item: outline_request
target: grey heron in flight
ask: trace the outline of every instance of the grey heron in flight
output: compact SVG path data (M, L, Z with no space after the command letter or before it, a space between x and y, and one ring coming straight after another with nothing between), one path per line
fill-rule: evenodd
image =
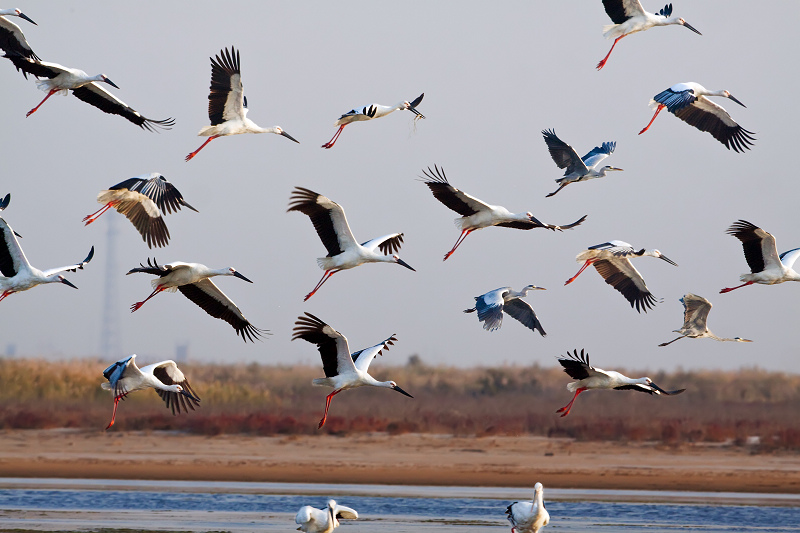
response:
M553 196L570 183L585 181L590 179L606 177L606 171L622 171L623 169L607 165L598 169L599 164L615 151L616 142L603 142L601 146L596 147L581 158L571 146L560 139L553 130L543 130L542 133L547 146L553 160L559 168L566 169L563 177L555 180L559 184L559 188L555 191L546 195L547 198Z

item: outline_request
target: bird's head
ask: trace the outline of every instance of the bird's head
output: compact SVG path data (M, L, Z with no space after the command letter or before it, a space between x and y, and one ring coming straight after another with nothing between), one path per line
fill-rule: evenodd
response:
M252 283L254 283L246 277L240 273L234 268L230 267L226 275L228 275L236 277L242 279L247 282Z
M685 27L698 34L698 35L702 35L699 31L689 24L683 19L682 18L678 18L676 23Z
M115 88L119 89L120 88L105 75L101 73L99 81L105 82Z
M408 393L398 386L394 381L390 381L389 384L389 388L398 392L408 397L413 398L413 396Z
M663 260L675 266L679 266L675 262L668 258L664 255L658 250L656 249L646 251L644 255L649 255Z
M398 255L395 254L391 256L392 261L413 271L417 271L416 270L400 258Z

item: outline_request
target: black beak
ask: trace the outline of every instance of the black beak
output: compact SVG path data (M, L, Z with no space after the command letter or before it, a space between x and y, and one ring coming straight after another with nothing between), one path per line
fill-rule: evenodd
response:
M399 387L400 386L395 385L392 389L408 397L413 398L413 396L408 393Z
M397 260L397 264L399 264L413 271L417 271L416 270L401 259L398 258Z
M410 111L420 118L425 119L425 116L415 109L413 106L409 105L408 110Z
M78 287L77 287L66 279L65 278L61 280L61 284L62 283L66 285L75 289L78 289Z
M19 13L19 17L35 25L39 25L31 19L26 15L22 13Z
M199 211L195 208L183 200L181 198L180 203L181 205L187 208L199 213Z
M237 271L234 271L233 276L234 276L243 280L250 283L254 283L253 282L243 275Z
M661 255L660 258L661 259L675 266L678 266L678 264L673 261L665 256Z
M113 87L119 89L119 87L109 79L107 77L103 80L107 83Z
M668 391L665 390L656 385L656 384L652 382L648 385L654 389L662 394L667 395L676 395L681 393L685 391L687 389L683 389Z
M684 21L684 26L694 32L698 34L698 35L702 35L702 33L701 33L689 24L685 22Z
M282 131L280 135L281 135L299 144L299 142L287 133L284 131Z
M729 95L729 99L746 108L746 106L733 96L731 95Z

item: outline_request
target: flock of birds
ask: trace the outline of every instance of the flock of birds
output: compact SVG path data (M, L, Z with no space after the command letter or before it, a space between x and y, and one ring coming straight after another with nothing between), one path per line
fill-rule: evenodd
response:
M47 94L26 116L32 115L54 94L71 91L74 96L106 113L118 115L146 130L169 129L175 124L173 117L157 120L143 116L99 84L119 89L105 74L89 75L83 71L40 60L11 16L37 24L18 9L0 10L0 49L18 71L37 78L37 86ZM325 274L303 300L311 298L335 273L369 263L393 263L416 271L398 256L404 234L398 231L359 244L349 227L343 207L322 194L297 186L291 194L288 209L308 216L328 254L316 261ZM130 307L133 313L162 291L178 291L210 315L228 322L245 342L260 339L269 331L255 327L210 278L229 275L253 283L234 268L211 269L199 263L175 262L164 264L149 259L127 273L153 274L151 295ZM318 346L325 377L313 380L314 385L332 387L319 428L325 424L332 399L342 391L361 386L386 387L413 398L393 381L377 381L368 372L370 363L397 340L394 334L374 346L351 353L345 336L317 317L307 312L296 321L292 340L301 339ZM97 194L101 208L83 219L87 225L112 208L128 218L149 248L168 246L170 234L162 217L185 208L196 212L174 185L157 172L130 178ZM189 162L215 138L246 133L271 133L299 142L280 127L261 128L247 117L247 101L243 92L240 53L231 46L212 58L208 112L210 123L197 134L208 139L185 158ZM663 108L693 127L709 133L728 148L740 153L753 147L754 134L737 124L726 110L707 97L723 97L745 106L726 90L713 91L691 82L677 84L652 97L653 119L640 133L647 131ZM461 235L444 257L446 261L474 230L495 226L525 230L540 228L555 231L571 230L585 222L586 216L566 225L545 224L529 212L516 214L499 205L491 205L451 185L441 167L423 169L421 180L439 202L460 215L455 221ZM106 430L114 424L118 402L134 391L153 387L174 414L200 406L200 399L176 364L169 360L138 368L133 354L109 366L102 374L109 381L102 386L114 394L114 412ZM630 259L647 256L678 266L658 250L638 249L623 241L613 240L587 248L575 257L582 267L565 285L571 284L590 265L640 313L659 303ZM800 275L791 268L800 255L800 247L778 255L774 236L750 222L738 220L727 232L741 241L750 272L741 276L742 285L721 290L721 294L752 284L772 284L800 280ZM77 289L62 273L82 270L93 259L94 247L83 261L43 271L30 265L20 246L19 235L0 216L0 299L45 283L60 283ZM649 377L633 378L591 366L586 350L576 350L557 360L573 381L566 386L575 396L557 412L566 417L580 393L593 389L633 390L658 395L674 395L685 391L660 389ZM554 163L565 172L552 196L570 184L605 177L607 172L624 169L599 164L615 152L616 142L604 142L581 157L551 129L541 133ZM475 306L463 312L475 312L486 331L500 329L504 312L543 337L546 333L531 305L521 299L540 287L528 285L518 292L505 286L475 297ZM615 40L609 53L596 67L603 69L617 43L627 35L659 26L681 25L701 35L682 18L672 16L671 3L656 13L646 12L638 0L602 0L612 24L605 29L605 36ZM658 345L663 347L683 338L710 338L720 341L752 342L742 338L720 338L710 332L706 324L711 302L690 292L681 299L685 312L679 338ZM386 116L398 110L409 110L417 120L426 118L418 110L424 95L392 106L373 104L346 111L335 123L338 130L322 148L332 149L347 124ZM537 531L550 520L542 502L543 486L537 482L532 502L512 503L506 512L515 532ZM331 500L324 510L303 507L295 518L302 531L333 531L339 518L356 519L358 513ZM10 193L0 201L0 212L9 208Z

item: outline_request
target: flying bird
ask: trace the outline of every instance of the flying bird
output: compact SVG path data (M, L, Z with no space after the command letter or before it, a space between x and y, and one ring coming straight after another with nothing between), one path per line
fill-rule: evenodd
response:
M511 287L502 287L486 293L480 296L475 297L476 303L475 307L465 310L464 313L471 313L477 311L478 320L484 322L483 326L484 330L493 331L499 329L502 325L504 311L530 329L539 332L541 336L547 336L532 307L526 302L521 299L527 296L528 292L532 290L545 290L544 288L533 285L527 285L519 292L513 291Z
M702 34L680 17L672 17L672 4L668 4L657 13L650 13L645 11L639 0L603 0L605 11L614 24L603 26L605 39L615 38L614 42L608 53L597 65L598 71L604 67L617 42L627 35L652 28L656 26L681 25L702 36Z
M679 265L665 256L658 249L648 250L644 249L636 250L628 243L616 239L608 242L592 246L575 257L578 262L584 261L583 265L573 277L566 281L565 285L572 283L589 265L593 265L597 271L606 282L620 292L638 312L645 312L658 302L647 287L641 275L628 258L648 256L659 258L677 267Z
M261 128L246 116L248 111L247 100L244 96L240 68L240 53L232 46L230 51L226 48L221 50L215 59L210 57L212 69L209 99L208 112L211 125L203 127L197 135L209 137L198 149L186 156L185 160L189 161L212 140L222 136L250 133L274 133L285 137L294 142L300 143L278 126L267 128Z
M451 250L444 257L444 261L448 259L471 232L483 228L493 226L499 226L525 230L537 228L543 228L561 231L565 229L571 229L579 225L586 219L586 214L573 224L559 226L542 223L529 212L516 214L509 211L504 207L490 205L450 185L442 168L435 166L434 171L428 167L428 171L422 171L425 176L422 180L430 189L435 198L452 210L463 216L455 219L455 224L461 231L461 235Z
M790 250L778 255L775 239L771 234L749 222L744 220L739 220L728 228L727 233L741 240L746 260L751 270L751 273L742 274L739 279L745 283L735 287L722 289L719 293L725 293L754 283L770 285L791 281L800 281L800 274L792 269L794 264L800 255L800 247Z
M678 118L701 131L707 132L728 148L740 153L754 144L754 133L744 129L734 121L726 110L705 96L720 96L728 98L740 105L746 107L727 90L711 91L694 82L678 83L658 94L650 101L650 107L656 111L648 125L639 132L640 135L647 131L662 109L666 108Z
M349 519L354 520L358 519L358 514L354 509L339 505L332 499L327 502L325 509L319 509L308 506L302 506L296 515L295 522L300 526L296 530L308 533L329 533L339 526L339 519Z
M684 307L684 323L680 330L672 330L682 335L671 341L659 344L660 347L666 346L678 340L686 337L691 338L711 338L718 341L751 342L753 341L739 337L731 338L721 338L712 333L707 326L707 318L712 305L709 300L691 293L687 293L680 300Z
M542 528L548 524L550 519L549 514L545 508L543 501L543 487L542 483L537 482L534 487L533 501L515 502L508 506L506 512L508 521L512 524L512 533L536 533Z
M611 166L604 166L598 170L598 165L615 151L616 142L605 142L600 146L593 149L581 158L572 147L557 137L554 130L543 130L542 133L552 158L559 168L566 169L563 177L555 180L559 185L559 189L545 196L549 197L553 196L570 183L585 181L591 179L605 177L607 171L622 171L623 169Z
M377 104L373 104L359 108L355 108L342 115L335 123L339 128L330 141L322 145L322 148L328 149L333 147L345 126L351 123L359 121L365 121L383 117L397 110L408 110L415 114L415 120L426 118L416 108L421 102L424 96L423 92L419 97L410 102L406 101L401 102L393 106L388 106Z
M143 306L145 302L162 291L174 292L178 289L185 296L212 316L228 322L245 342L257 339L270 332L255 327L246 319L235 303L216 286L210 278L216 276L233 276L252 284L251 281L233 268L211 269L204 265L196 263L173 262L165 265L158 265L154 258L152 265L148 257L148 267L141 264L139 268L133 268L126 274L145 273L159 276L150 283L155 290L144 300L131 305L131 312L134 312Z
M163 220L163 215L181 210L181 205L196 212L195 208L188 204L175 186L158 173L151 173L128 179L98 193L97 201L104 206L99 210L83 218L87 226L112 207L129 219L150 248L167 246L170 236L168 229Z
M12 293L24 291L44 283L62 283L73 288L78 288L61 275L62 272L82 270L93 258L94 247L92 247L87 257L81 262L74 264L42 271L31 265L28 261L18 242L16 234L4 219L0 216L0 302ZM7 196L2 200L6 206L11 196Z
M324 427L332 398L337 394L345 390L362 386L372 386L392 389L406 396L414 398L392 381L378 381L368 374L369 365L375 357L391 346L397 340L394 335L378 344L351 354L346 337L312 314L306 312L305 316L301 316L296 320L292 340L301 339L317 345L323 364L326 378L317 378L312 381L313 385L331 387L335 390L326 397L325 413L317 428Z
M65 67L59 64L36 61L14 54L3 56L8 58L18 69L44 79L37 81L37 87L48 93L43 100L26 114L26 117L36 112L43 103L54 94L61 92L65 94L71 89L74 96L106 113L119 115L142 128L151 131L156 131L156 127L166 129L170 129L175 123L174 119L155 120L146 118L100 86L97 82L104 82L118 89L119 87L103 74L91 76L81 70Z
M114 404L112 418L105 430L113 426L119 401L132 392L153 387L165 403L167 408L171 408L173 416L183 411L188 413L189 409L195 410L195 406L199 406L200 399L195 394L184 375L173 360L166 360L139 369L135 363L136 353L113 364L104 370L103 375L109 382L100 384L103 389L112 391L114 395Z
M0 49L11 55L17 55L35 61L40 61L40 59L33 51L27 41L20 27L5 17L10 16L16 16L33 24L38 24L18 9L13 9L4 9L0 10ZM23 73L27 78L27 73Z
M609 371L593 367L589 364L589 355L582 349L580 355L575 349L573 354L567 353L566 358L561 358L557 361L562 365L564 372L577 381L567 384L567 389L575 394L569 404L557 410L563 418L568 415L574 402L580 393L592 389L633 390L650 394L676 395L682 393L685 389L668 391L660 388L648 377L630 378L615 371Z
M335 273L367 263L395 263L414 271L416 270L403 261L397 254L403 242L403 233L395 233L383 236L358 244L351 231L342 207L324 196L303 187L296 187L292 193L287 212L296 211L308 215L328 252L328 256L316 259L319 267L325 271L321 279L314 289L304 297L305 302Z

